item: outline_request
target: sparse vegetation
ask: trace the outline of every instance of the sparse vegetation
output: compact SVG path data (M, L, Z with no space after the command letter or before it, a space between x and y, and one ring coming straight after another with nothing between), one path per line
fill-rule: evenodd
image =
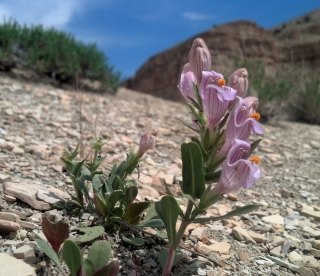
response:
M16 67L31 69L36 72L39 76L48 76L56 80L61 83L67 83L77 87L77 81L80 79L89 79L93 81L100 81L103 88L110 90L115 91L119 84L120 76L108 63L107 59L103 53L99 50L95 44L86 44L75 39L72 35L53 29L46 29L41 26L22 26L13 20L9 20L0 25L0 66L1 70L9 71Z
M287 117L301 121L314 124L320 124L320 82L315 73L310 68L304 68L280 65L274 68L272 73L267 74L264 65L258 61L254 62L242 61L237 60L235 63L237 67L246 67L249 73L251 84L249 90L249 94L257 95L260 100L260 111L263 118L268 119L272 116L280 114L273 114L280 110L282 112L286 112Z

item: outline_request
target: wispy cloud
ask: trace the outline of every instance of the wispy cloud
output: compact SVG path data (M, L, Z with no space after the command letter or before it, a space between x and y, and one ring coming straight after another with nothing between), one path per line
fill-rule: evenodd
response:
M191 21L204 21L213 20L215 17L211 15L201 14L203 13L189 12L184 12L183 14L182 12L182 17Z
M20 0L3 0L0 4L0 19L2 22L5 18L7 20L11 18L16 20L22 24L41 24L45 27L49 27L64 28L72 19L75 16L83 11L85 4L89 1L85 0L34 0L30 1Z

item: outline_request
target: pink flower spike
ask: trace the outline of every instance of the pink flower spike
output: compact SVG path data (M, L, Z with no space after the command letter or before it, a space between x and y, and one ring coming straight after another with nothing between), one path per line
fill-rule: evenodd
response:
M228 85L237 91L237 96L242 97L243 97L246 95L248 88L249 84L248 77L248 73L246 69L245 68L242 68L238 69L232 73L228 81Z
M184 65L180 80L180 85L179 83L178 87L182 95L186 100L186 101L190 101L191 100L187 98L195 98L193 85L196 84L196 78L193 72L192 71L189 63L188 63Z
M152 131L147 132L141 136L139 147L137 154L137 155L140 159L146 151L155 147L157 135L157 131L154 129L150 130Z
M202 71L207 71L210 69L211 65L211 55L209 50L203 39L199 38L196 38L193 42L190 52L188 57L191 68L195 75L197 80L197 84L200 84L202 76Z
M249 188L253 187L257 179L261 178L261 171L255 162L248 160L250 153L250 145L248 142L236 139L235 138L229 151L226 159L223 164L221 177L217 185L215 186L214 191L217 193L223 194L228 193L239 190L241 187L245 188Z
M200 86L200 93L203 103L204 113L207 119L207 126L210 130L217 126L220 121L225 114L229 106L230 102L235 99L236 91L228 86L219 86L219 80L223 80L223 76L216 72L212 71L210 72L204 71L202 75L202 80Z

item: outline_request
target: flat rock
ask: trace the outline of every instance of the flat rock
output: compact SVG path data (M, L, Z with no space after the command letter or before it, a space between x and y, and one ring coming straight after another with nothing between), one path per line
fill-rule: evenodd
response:
M28 264L24 262L23 261L9 255L8 254L0 253L0 276L7 276L12 275L13 270L14 268L14 275L25 276L36 276L36 273L34 268Z
M48 203L37 199L36 195L37 195L38 190L43 190L43 186L39 185L40 184L24 183L18 183L8 182L4 184L4 193L15 197L26 203L35 209L40 210L48 210L52 207Z
M8 212L0 212L0 220L5 220L14 222L18 222L20 219L20 217L16 214Z
M65 198L62 197L57 194L56 192L47 190L39 190L41 189L37 190L36 197L41 200L45 202L50 204L54 204L60 201L65 201Z
M316 211L312 206L304 205L306 204L300 204L302 205L301 214L308 217L312 217L317 220L320 221L320 211Z
M18 223L10 221L4 220L0 220L0 232L6 232L4 233L11 232L16 232L20 227L20 225Z
M263 221L269 224L273 224L284 225L284 219L281 215L275 214L277 215L273 215L262 217L262 219Z
M232 234L240 241L245 241L254 244L256 244L256 242L249 234L246 230L239 226L237 226L232 229Z
M288 258L290 262L291 263L297 265L301 265L303 262L303 256L302 256L298 253L296 251L292 251L288 256Z
M26 259L26 258L34 256L34 248L31 246L27 244L25 244L17 249L13 252L13 256L19 259Z
M313 240L312 242L312 246L316 249L320 249L320 240Z

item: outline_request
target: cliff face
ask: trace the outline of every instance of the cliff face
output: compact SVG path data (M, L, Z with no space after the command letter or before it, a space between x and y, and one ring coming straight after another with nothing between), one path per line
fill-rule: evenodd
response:
M320 10L313 13L282 25L272 30L266 30L249 21L239 21L219 26L208 31L197 35L169 49L150 58L137 72L135 76L127 81L127 87L136 90L164 98L174 100L181 100L182 98L178 91L177 86L182 67L186 63L189 50L195 37L199 37L203 38L211 51L214 69L225 74L226 78L235 68L235 62L238 60L257 60L264 64L267 73L274 68L275 64L299 64L303 62L315 67L320 66Z

